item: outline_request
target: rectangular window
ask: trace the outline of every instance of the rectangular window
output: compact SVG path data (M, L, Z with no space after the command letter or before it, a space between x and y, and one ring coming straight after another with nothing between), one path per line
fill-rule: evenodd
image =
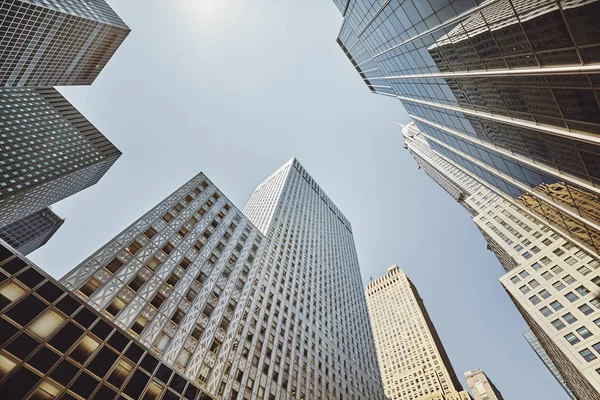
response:
M539 295L544 299L546 299L550 297L550 293L545 289L543 289L543 290L539 292Z
M101 286L101 282L95 278L93 277L80 288L79 287L79 291L88 297L91 297L96 290Z
M574 302L578 300L579 298L576 294L572 292L569 292L565 294L565 296L569 301L573 303Z
M588 315L594 312L594 311L588 304L584 304L578 307L578 308L584 315Z
M560 330L566 327L562 321L558 319L557 319L553 321L552 320L552 325L557 329L555 330Z
M549 304L555 311L557 311L563 308L563 305L558 301L556 300Z
M564 336L564 338L570 343L568 344L574 345L580 342L579 338L573 333L570 333Z
M596 356L587 348L583 350L578 353L588 362L590 362L596 359Z
M143 234L146 238L150 240L151 239L157 234L157 232L153 227L149 227Z
M109 262L109 263L105 265L105 268L113 274L117 272L124 264L122 261L116 258L115 258Z
M541 301L538 297L534 295L535 296L530 297L529 299L532 304L535 305L539 304Z
M576 322L577 322L577 318L576 318L570 313L568 313L562 316L565 321L570 325Z
M592 333L584 326L581 327L576 330L576 332L584 339L586 339L592 336Z

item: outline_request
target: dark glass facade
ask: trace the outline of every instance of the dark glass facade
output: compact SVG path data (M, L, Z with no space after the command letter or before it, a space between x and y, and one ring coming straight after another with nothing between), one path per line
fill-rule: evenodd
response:
M212 398L191 382L152 355L142 344L92 308L11 248L2 242L0 246L0 398L5 399L116 399L122 400L151 399L172 399L207 400Z
M0 239L5 241L23 255L27 255L44 245L55 234L65 221L48 208L44 208L10 224L0 228Z
M335 4L345 17L338 42L370 89L375 93L398 98L436 151L470 170L499 190L510 196L600 255L600 38L599 29L600 1L550 0L508 0L488 1L466 0L393 0L381 2L372 0L335 0Z
M0 227L25 217L96 183L122 153L82 115L54 88L1 88L0 93L0 182Z
M126 37L130 30L104 0L3 0L0 4L0 58L0 87L43 87L63 85L83 85L92 83Z

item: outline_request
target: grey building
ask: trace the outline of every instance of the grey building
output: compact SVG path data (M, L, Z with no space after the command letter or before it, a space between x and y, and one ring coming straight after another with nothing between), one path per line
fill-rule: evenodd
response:
M568 387L566 382L560 373L556 366L552 360L548 355L544 349L535 335L531 331L527 331L523 333L525 338L552 375L562 387L570 398L574 400L577 400L573 392Z
M148 399L212 400L210 396L167 364L161 362L149 350L134 337L114 324L112 320L98 312L12 248L0 240L0 398L5 399L103 399Z
M61 282L101 313L134 336L158 358L217 398L230 399L294 399L321 398L384 399L350 223L298 162L293 158L256 189L243 214L201 173L193 178L62 278Z
M6 225L25 217L86 188L96 183L122 153L83 116L54 88L5 88L0 90L0 183L0 226Z
M128 34L130 30L104 0L1 0L0 8L0 87L44 87L64 85L88 85L93 82Z
M0 228L0 238L6 242L22 254L27 255L44 245L56 232L65 221L48 208L44 208L29 215Z
M333 0L345 18L337 41L370 90L375 93L399 99L434 150L472 172L496 190L513 198L552 225L597 254L600 250L600 138L599 74L600 40L597 34L600 1L553 0L435 1L426 0L384 1Z

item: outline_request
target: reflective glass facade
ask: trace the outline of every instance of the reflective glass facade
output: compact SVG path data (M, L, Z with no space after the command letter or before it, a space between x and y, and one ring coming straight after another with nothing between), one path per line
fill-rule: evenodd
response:
M0 87L43 87L63 85L78 85L91 84L129 33L129 29L104 0L0 0Z
M45 208L0 228L0 239L4 240L22 254L27 255L45 244L63 224L65 221L48 208Z
M0 88L0 172L0 227L25 217L96 183L120 156L121 152L82 115L54 88Z
M108 400L167 399L208 400L213 398L157 358L132 336L118 327L108 318L99 313L0 240L0 399L15 399L46 400L58 398L70 400L85 400L89 399Z
M385 1L363 0L336 0L336 4L345 17L338 41L371 91L399 99L435 150L466 167L497 189L511 196L597 253L600 249L600 89L600 36L598 30L599 1L553 0L440 0L395 0Z

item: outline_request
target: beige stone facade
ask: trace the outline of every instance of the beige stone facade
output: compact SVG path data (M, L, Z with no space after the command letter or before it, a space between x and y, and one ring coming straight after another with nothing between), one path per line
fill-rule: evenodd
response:
M423 302L412 282L398 266L391 266L385 275L369 283L366 290L367 302L376 345L378 358L386 396L391 400L467 400L471 398L461 386L435 329L424 306Z

